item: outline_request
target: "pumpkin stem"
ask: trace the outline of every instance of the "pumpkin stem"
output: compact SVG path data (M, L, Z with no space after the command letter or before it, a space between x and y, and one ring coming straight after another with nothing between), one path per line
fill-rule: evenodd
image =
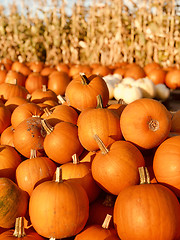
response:
M149 171L148 173L147 167L139 167L138 169L140 177L140 184L150 184L151 183L150 180Z
M45 92L47 91L47 86L43 84L42 87L42 91Z
M112 215L108 214L107 214L105 219L102 225L102 228L107 229L109 228L110 220L111 222Z
M55 182L61 183L62 181L63 183L62 176L62 168L61 167L57 167L56 170L55 176L56 176Z
M96 106L97 110L99 108L103 108L103 104L102 97L101 95L97 95L97 108Z
M73 154L72 158L73 160L73 164L78 164L79 163L79 159L77 155L78 154Z
M42 126L48 135L49 134L54 130L54 126L53 128L45 119L42 119L41 122Z
M103 142L96 133L94 136L94 138L98 145L100 149L102 154L107 154L109 151L106 147Z
M125 101L123 101L125 100L121 98L118 100L118 104L127 105Z
M0 70L3 70L1 71L5 70L5 66L2 64L0 68Z
M43 109L45 113L47 116L47 117L51 115L53 113L46 107L47 108Z
M30 93L28 93L26 97L26 98L29 102L31 98L32 97Z
M60 95L57 95L58 103L60 104L64 104L66 102L64 98Z
M114 195L106 194L105 198L102 204L107 207L111 207L115 205L114 204L115 200Z
M15 230L13 234L13 236L20 238L25 236L26 235L24 229L24 217L19 217L17 218L16 219L15 226Z
M82 84L84 85L88 85L89 83L90 82L85 74L86 73L80 73L80 76L82 80Z
M37 151L35 149L31 149L30 152L30 159L38 157L37 156Z
M158 121L155 119L151 119L148 123L149 129L154 132L158 130L159 128L159 121Z

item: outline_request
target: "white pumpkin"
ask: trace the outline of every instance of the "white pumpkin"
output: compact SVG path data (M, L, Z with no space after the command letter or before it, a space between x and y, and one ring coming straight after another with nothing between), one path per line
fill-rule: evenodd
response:
M154 84L152 80L146 77L144 78L140 78L135 81L134 81L133 85L139 87L141 90L144 98L154 98L156 94L155 84Z
M134 101L143 97L143 95L141 89L138 87L127 84L119 83L114 89L114 98L118 101L119 99L123 99L124 100L126 104L128 104Z
M109 92L109 99L112 99L114 96L114 88L117 84L121 82L121 78L117 78L116 76L112 75L107 75L103 77L103 78L107 85Z
M127 78L123 78L122 81L123 84L128 84L132 85L136 80L135 79L130 77L125 77Z
M156 95L155 97L160 100L165 100L169 98L170 94L170 90L165 84L161 83L159 84L157 84L155 85Z

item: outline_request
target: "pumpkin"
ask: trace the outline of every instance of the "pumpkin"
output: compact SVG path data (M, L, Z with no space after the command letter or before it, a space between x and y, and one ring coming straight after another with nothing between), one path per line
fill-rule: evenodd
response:
M163 104L156 100L147 98L143 98L134 101L126 106L121 115L120 120L120 125L123 136L125 140L133 143L137 146L144 149L151 149L161 144L167 137L170 131L171 127L171 114Z
M25 82L25 87L31 95L32 93L33 92L38 89L41 89L42 87L42 85L47 85L47 78L43 76L38 72L33 72L29 74Z
M99 76L103 77L107 75L112 74L112 70L107 66L103 65L101 65L95 68L94 69L93 67L92 74L100 75Z
M57 98L56 93L49 89L48 90L46 85L42 85L42 88L40 89L35 90L31 95L31 102L36 103L42 103L48 100L52 100L57 102Z
M134 185L139 183L139 178L138 167L145 166L145 162L142 154L138 148L131 143L123 140L113 142L108 149L104 144L102 140L96 135L94 136L101 151L96 154L93 160L91 165L92 175L95 180L100 187L105 191L114 195L118 195L120 191L129 186Z
M5 106L10 110L11 114L17 106L24 104L29 102L28 99L24 99L26 98L15 96L17 97L13 97L6 101L5 104Z
M38 185L34 190L30 198L29 205L29 212L30 218L32 225L37 232L39 234L44 237L49 238L55 239L70 237L75 235L79 233L84 227L87 221L89 213L89 201L86 193L83 187L79 184L74 181L70 180L62 180L62 169L57 168L56 173L56 179L51 181L46 181Z
M21 162L21 158L17 151L12 146L4 145L1 142L0 149L0 177L5 177L9 178L14 181L15 179L15 173L16 169Z
M27 76L31 73L31 71L28 66L24 63L19 61L16 61L12 63L11 70L22 74L22 75Z
M72 155L76 153L78 157L81 153L82 153L83 149L78 137L78 129L76 125L68 122L61 122L57 123L54 127L49 124L48 121L43 119L41 122L43 127L46 132L46 137L45 135L43 146L46 154L49 158L58 163L61 164L68 162L70 162L72 158Z
M0 83L1 83L5 82L6 76L8 72L3 64L1 65L0 66Z
M120 118L120 116L121 114L124 109L127 105L124 101L123 99L118 99L120 100L116 103L113 103L108 106L107 108L114 112L118 114Z
M67 73L68 74L69 74L69 70L70 68L68 64L61 62L59 63L57 63L55 67L58 71L62 71Z
M35 62L31 62L30 67L29 65L30 70L34 72L39 73L41 72L45 65L44 66L44 62L37 61Z
M55 71L53 72L49 75L48 84L47 83L48 89L49 89L56 93L56 95L64 95L67 87L71 80L68 74L68 73L61 71Z
M155 87L155 93L156 91L155 98L156 98L160 100L167 100L170 96L170 89L163 83L158 83L160 84L156 84Z
M24 222L25 222L25 218L23 217L17 217L16 220L15 224L15 228L14 230L12 229L4 231L1 235L0 233L0 240L11 240L15 239L30 240L43 240L44 238L42 237L33 230L31 229L25 229Z
M139 87L141 89L142 93L143 96L141 97L150 98L154 98L156 94L156 91L154 82L150 79L146 77L145 78L141 78L136 80L135 82L134 80L133 86Z
M76 110L69 106L65 105L58 105L54 107L49 109L44 109L44 113L45 112L41 117L45 119L48 119L49 124L62 121L69 122L75 124L77 124L78 114Z
M4 105L0 104L0 134L8 127L11 125L11 113L9 109Z
M67 103L80 111L90 107L96 107L97 105L97 95L101 95L104 108L106 106L109 100L109 91L106 83L103 78L97 75L91 75L87 78L85 74L81 74L80 77L78 77L72 80L68 85L66 89L65 95Z
M11 116L11 123L14 129L23 121L26 119L34 116L39 117L43 114L43 110L36 104L31 102L27 102L27 103L20 105L14 110Z
M117 231L120 239L127 240L131 239L136 240L142 239L145 240L162 240L179 239L180 233L179 227L180 221L180 205L177 198L173 192L168 188L162 185L157 183L151 184L148 174L145 174L145 170L143 167L139 169L140 173L140 184L128 187L121 191L118 196L115 202L114 209L114 224Z
M52 66L48 66L44 67L41 71L40 74L45 77L49 77L49 76L52 72L56 71L56 68Z
M39 184L43 182L48 180L52 180L54 174L56 169L56 165L53 161L46 157L37 157L36 152L36 150L32 149L31 150L31 154L29 159L25 159L24 161L20 163L16 170L16 180L19 187L25 191L26 191L30 196L35 186L36 187Z
M154 156L153 163L153 168L155 176L158 182L166 186L176 193L177 196L180 197L180 178L179 174L180 168L180 136L174 136L169 138L162 142L160 146L157 149Z
M16 217L21 216L25 216L27 210L28 202L28 194L17 186L13 181L8 178L2 178L4 177L0 178L0 223L0 227L7 228L11 228L13 227L15 223Z
M171 132L176 132L180 133L180 110L177 110L177 111L173 113L172 118L171 128Z
M41 156L44 155L44 145L43 147L44 140L46 133L43 128L41 122L41 118L39 117L30 117L21 122L15 129L13 136L13 141L15 149L25 157L28 158L30 158L30 153L31 149L33 149L37 150L37 156Z
M144 70L140 65L133 63L131 64L130 64L126 66L126 70L124 76L124 78L129 77L131 77L135 79L136 80L140 78L144 78L146 75Z
M12 97L16 97L16 96L25 98L25 100L28 94L29 94L28 90L24 87L17 84L17 82L16 80L14 84L10 83L1 83L0 86L0 93L1 99L5 102Z
M166 73L166 71L164 69L160 68L155 68L151 70L147 75L148 78L152 80L152 81L156 86L156 84L165 83Z
M6 83L9 83L13 84L15 80L16 82L17 80L17 84L24 87L25 86L25 82L26 78L22 73L11 70L7 73L5 80Z
M1 144L4 145L8 145L14 147L13 139L14 129L11 124L10 126L5 129L1 134Z
M85 190L88 196L89 200L89 202L93 202L99 195L101 191L99 187L97 185L92 176L91 169L91 163L89 162L80 162L78 157L75 153L72 157L73 161L61 165L62 171L62 179L66 180L69 179L73 179L81 185Z
M99 94L97 97L97 108L90 108L82 111L79 115L77 123L78 127L78 133L79 139L82 145L86 150L91 151L95 151L99 149L99 147L94 138L94 134L97 134L101 139L104 143L107 146L117 140L118 140L122 139L122 135L119 122L119 116L114 112L109 109L105 108L103 108L101 96Z
M176 69L168 71L167 75L166 73L165 83L168 88L172 89L176 89L180 87L180 69Z
M11 69L13 62L11 59L7 58L3 58L1 61L2 65L3 64L7 70L8 71Z
M76 234L75 240L93 240L91 239L98 240L104 240L109 239L114 240L118 240L119 238L115 229L111 227L111 229L109 226L112 216L108 214L107 214L102 225L95 225L87 226L82 232L77 235Z
M153 69L160 69L161 67L161 65L159 63L155 62L150 62L152 63L148 63L143 67L145 68L143 68L147 76Z

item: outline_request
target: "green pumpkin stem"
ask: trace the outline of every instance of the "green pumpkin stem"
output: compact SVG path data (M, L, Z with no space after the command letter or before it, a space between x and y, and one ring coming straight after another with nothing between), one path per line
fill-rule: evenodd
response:
M97 134L95 134L94 137L95 141L97 142L98 146L100 149L102 154L107 154L109 151L106 147L102 140L101 140Z
M105 219L102 225L102 228L107 229L109 228L110 220L111 222L112 215L108 214L107 214Z
M16 218L15 226L15 230L13 234L13 236L18 237L16 238L20 238L26 236L24 228L24 217L20 217Z
M149 171L148 173L147 167L139 167L138 169L140 177L140 184L150 184L151 183L150 180Z
M85 74L86 73L80 73L80 75L82 82L83 85L88 85L89 83L90 82Z

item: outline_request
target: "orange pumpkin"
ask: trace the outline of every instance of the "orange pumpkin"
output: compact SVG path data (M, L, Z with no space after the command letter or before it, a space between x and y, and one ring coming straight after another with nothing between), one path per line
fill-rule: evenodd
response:
M173 113L172 117L171 128L171 132L175 132L180 133L180 110L177 110L177 111Z
M72 157L73 161L68 163L63 164L61 165L62 171L62 179L66 180L69 179L73 179L82 186L85 190L88 196L90 202L94 201L99 195L101 191L101 190L98 186L94 180L92 176L91 170L91 166L90 162L80 162L79 159L75 153Z
M143 68L137 64L133 63L132 64L128 64L126 67L126 72L125 70L124 78L129 77L131 77L136 80L140 78L144 78L146 75L146 74Z
M29 74L25 82L25 87L28 91L30 94L35 91L35 90L43 88L42 87L42 85L47 85L47 78L43 76L38 72L33 72Z
M43 110L36 104L31 102L29 102L18 106L13 112L11 116L11 123L14 129L23 121L28 118L33 117L39 117L43 114Z
M19 187L25 191L30 195L35 187L41 183L48 180L52 180L54 174L56 169L56 165L53 161L46 157L37 157L36 152L36 150L32 149L31 150L31 154L29 159L27 159L20 163L16 170L16 180Z
M0 66L0 83L1 83L5 82L6 76L8 72L3 64L1 65Z
M12 63L11 70L12 70L19 73L23 74L24 76L28 76L31 72L31 71L28 66L24 63L22 62L16 61Z
M81 74L81 76L74 79L69 83L66 89L65 95L67 103L80 111L90 107L96 107L97 105L97 95L101 95L104 108L106 106L109 100L109 91L106 83L103 78L97 75L91 75L87 78L85 74Z
M15 149L20 153L27 158L30 158L30 153L31 149L33 149L37 150L37 156L41 156L44 155L44 145L43 147L44 140L46 133L43 129L41 123L41 118L39 117L30 117L21 122L15 129L13 136L13 141Z
M62 172L58 167L56 173L56 180L50 181L46 181L38 185L34 190L30 198L29 207L29 213L31 222L33 226L37 233L44 237L57 239L61 238L70 237L75 235L79 233L84 227L87 221L89 213L89 203L87 195L85 191L82 186L74 181L70 180L62 180Z
M13 84L15 80L16 82L17 80L17 84L24 87L25 86L25 82L26 78L22 73L11 70L7 73L5 80L6 83L9 83Z
M154 156L153 163L153 168L155 176L158 182L166 186L175 192L178 197L180 197L180 178L179 174L180 168L180 136L174 136L167 139L163 142L161 144L157 149Z
M155 85L160 84L164 84L165 82L166 75L166 71L164 69L160 68L153 68L148 74L147 72L147 76L150 80L151 78L151 80Z
M5 129L1 134L1 144L4 145L8 145L14 147L13 139L14 129L11 124L10 126Z
M93 177L100 187L105 191L110 193L114 195L118 195L123 189L129 186L134 185L139 183L139 178L138 167L145 166L145 162L142 154L136 146L129 142L123 140L117 141L111 144L109 148L105 147L105 146L99 137L95 135L95 138L101 150L101 151L97 153L92 162L91 168Z
M5 102L5 105L10 111L12 113L16 107L23 104L28 103L28 99L26 99L22 97L16 96L17 97L12 97L8 100Z
M21 162L21 157L16 150L12 146L4 145L1 142L0 149L0 177L5 177L9 178L14 181L15 181L15 175L16 169Z
M40 89L38 89L33 92L32 91L31 98L31 102L36 103L42 103L48 100L52 100L57 102L57 98L56 93L49 89L47 89L46 85L42 85L42 88Z
M108 66L102 65L98 66L94 68L93 67L92 74L98 75L102 77L103 77L107 75L112 74L112 71Z
M176 69L168 71L167 75L166 73L165 84L166 84L168 88L172 89L176 89L180 87L180 69Z
M11 122L11 113L9 109L4 105L1 105L0 103L0 134L8 127L10 126Z
M154 239L162 240L179 239L180 233L179 224L180 226L180 205L177 198L173 192L169 189L161 184L155 183L150 184L149 176L146 176L144 172L144 168L140 168L141 177L140 175L141 181L139 185L131 186L126 188L120 192L115 202L114 211L114 224L117 231L120 239L127 240L131 239L136 240L142 239L145 240L156 240Z
M109 225L112 216L108 214L107 213L106 219L105 217L104 221L102 225L95 225L87 226L82 232L77 235L76 234L75 240L93 240L91 239L98 240L103 240L107 239L114 240L119 240L119 238L115 229L111 227L110 229Z
M4 231L1 235L0 233L0 240L11 240L15 239L28 240L44 240L44 238L38 234L33 230L31 229L27 229L25 230L24 222L25 218L23 217L17 217L16 220L15 224L15 228L14 230L12 229Z
M55 71L53 72L49 75L48 84L47 83L48 89L49 89L56 93L56 95L64 95L67 87L71 80L68 74L68 73L61 71Z
M161 144L167 137L170 131L171 125L171 115L164 105L158 101L153 99L143 98L134 101L127 105L123 111L120 118L120 125L123 136L126 140L131 142L135 144L140 148L149 149L153 148Z
M76 153L78 157L81 153L82 153L83 149L78 137L78 130L77 126L71 123L67 122L61 122L57 123L54 127L49 124L47 120L42 120L42 125L45 130L47 134L45 137L43 145L44 147L45 152L49 158L56 162L60 164L66 163L71 161L72 157L72 155Z
M90 108L82 111L79 115L77 124L78 126L78 135L81 143L84 148L89 151L95 151L99 149L99 147L94 138L94 134L97 134L106 146L113 143L114 141L122 139L122 135L119 122L119 116L115 113L109 109L105 108L103 108L102 103L101 97L99 95L97 98L98 103L97 104L97 108Z
M0 227L7 228L11 228L13 227L15 223L16 217L21 216L25 216L27 210L28 202L28 194L17 186L13 181L8 178L0 178L0 203L1 201L0 208Z
M147 76L153 69L160 69L161 67L161 65L159 63L155 62L150 62L152 63L148 63L144 66L144 70Z

